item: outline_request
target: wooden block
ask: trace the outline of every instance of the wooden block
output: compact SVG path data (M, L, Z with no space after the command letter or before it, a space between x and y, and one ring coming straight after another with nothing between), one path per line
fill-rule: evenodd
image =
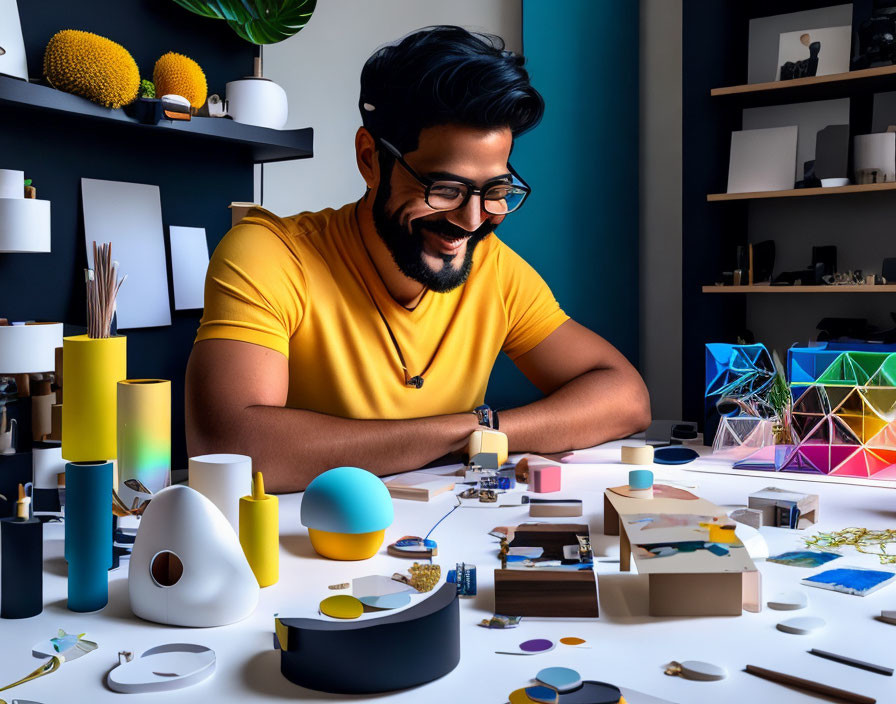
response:
M582 500L576 499L566 500L534 499L530 499L529 506L529 517L578 517L583 515L583 505Z
M402 475L389 479L385 483L392 498L422 501L428 501L441 494L454 489L455 483L452 477L422 473Z
M675 617L741 615L743 607L743 574L736 573L677 574L649 574L649 612L651 616L677 616Z
M553 571L545 569L534 568L529 570L517 569L496 569L494 574L495 592L495 612L528 617L598 617L597 580L593 570L569 571Z
M62 410L62 404L53 404L51 407L51 431L48 439L52 441L61 442Z

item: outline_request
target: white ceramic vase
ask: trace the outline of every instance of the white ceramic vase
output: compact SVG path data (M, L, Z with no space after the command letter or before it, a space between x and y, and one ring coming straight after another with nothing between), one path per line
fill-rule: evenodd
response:
M128 583L131 609L138 617L172 626L213 627L237 622L249 616L257 605L259 593L258 584L242 550L236 535L223 515L212 502L196 491L185 486L177 485L167 488L155 495L143 515L130 560Z

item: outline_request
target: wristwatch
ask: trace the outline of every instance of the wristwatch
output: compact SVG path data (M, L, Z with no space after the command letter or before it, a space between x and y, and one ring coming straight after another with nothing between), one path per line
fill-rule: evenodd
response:
M478 421L480 425L490 429L499 430L498 413L485 403L473 409L473 413L477 415Z

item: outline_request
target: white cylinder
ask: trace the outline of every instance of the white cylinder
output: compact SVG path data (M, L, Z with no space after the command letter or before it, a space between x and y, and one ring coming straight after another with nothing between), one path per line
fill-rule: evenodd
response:
M66 463L61 454L61 446L44 448L34 447L32 451L33 461L33 481L35 489L58 489L57 474L65 474Z
M24 172L19 170L4 169L0 169L0 198L17 199L24 199Z
M47 372L55 370L56 363L55 354L56 347L62 347L63 323L33 323L33 324L0 326L0 374L18 374Z
M51 216L50 201L45 200L5 197L0 197L0 252L47 253L51 252Z
M252 462L249 456L233 454L209 454L189 459L188 486L210 499L224 515L237 535L239 530L239 501L242 496L251 495Z
M275 129L280 129L286 124L288 116L288 98L283 88L269 79L258 77L250 77L226 83L227 114L235 121L246 124Z

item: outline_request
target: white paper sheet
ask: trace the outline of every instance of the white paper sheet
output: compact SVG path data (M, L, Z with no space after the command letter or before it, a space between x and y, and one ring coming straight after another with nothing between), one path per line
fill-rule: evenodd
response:
M92 243L112 242L112 259L120 263L120 275L127 275L127 280L121 287L117 302L117 323L119 329L139 328L171 325L159 187L152 185L81 178L84 216L85 240L88 264L93 265Z
M793 126L775 128L737 131L732 133L731 142L727 193L785 190L792 189L794 185L794 173L797 147L798 127Z
M204 305L204 283L209 261L209 252L204 228L177 226L171 225L169 231L175 310L203 309Z

